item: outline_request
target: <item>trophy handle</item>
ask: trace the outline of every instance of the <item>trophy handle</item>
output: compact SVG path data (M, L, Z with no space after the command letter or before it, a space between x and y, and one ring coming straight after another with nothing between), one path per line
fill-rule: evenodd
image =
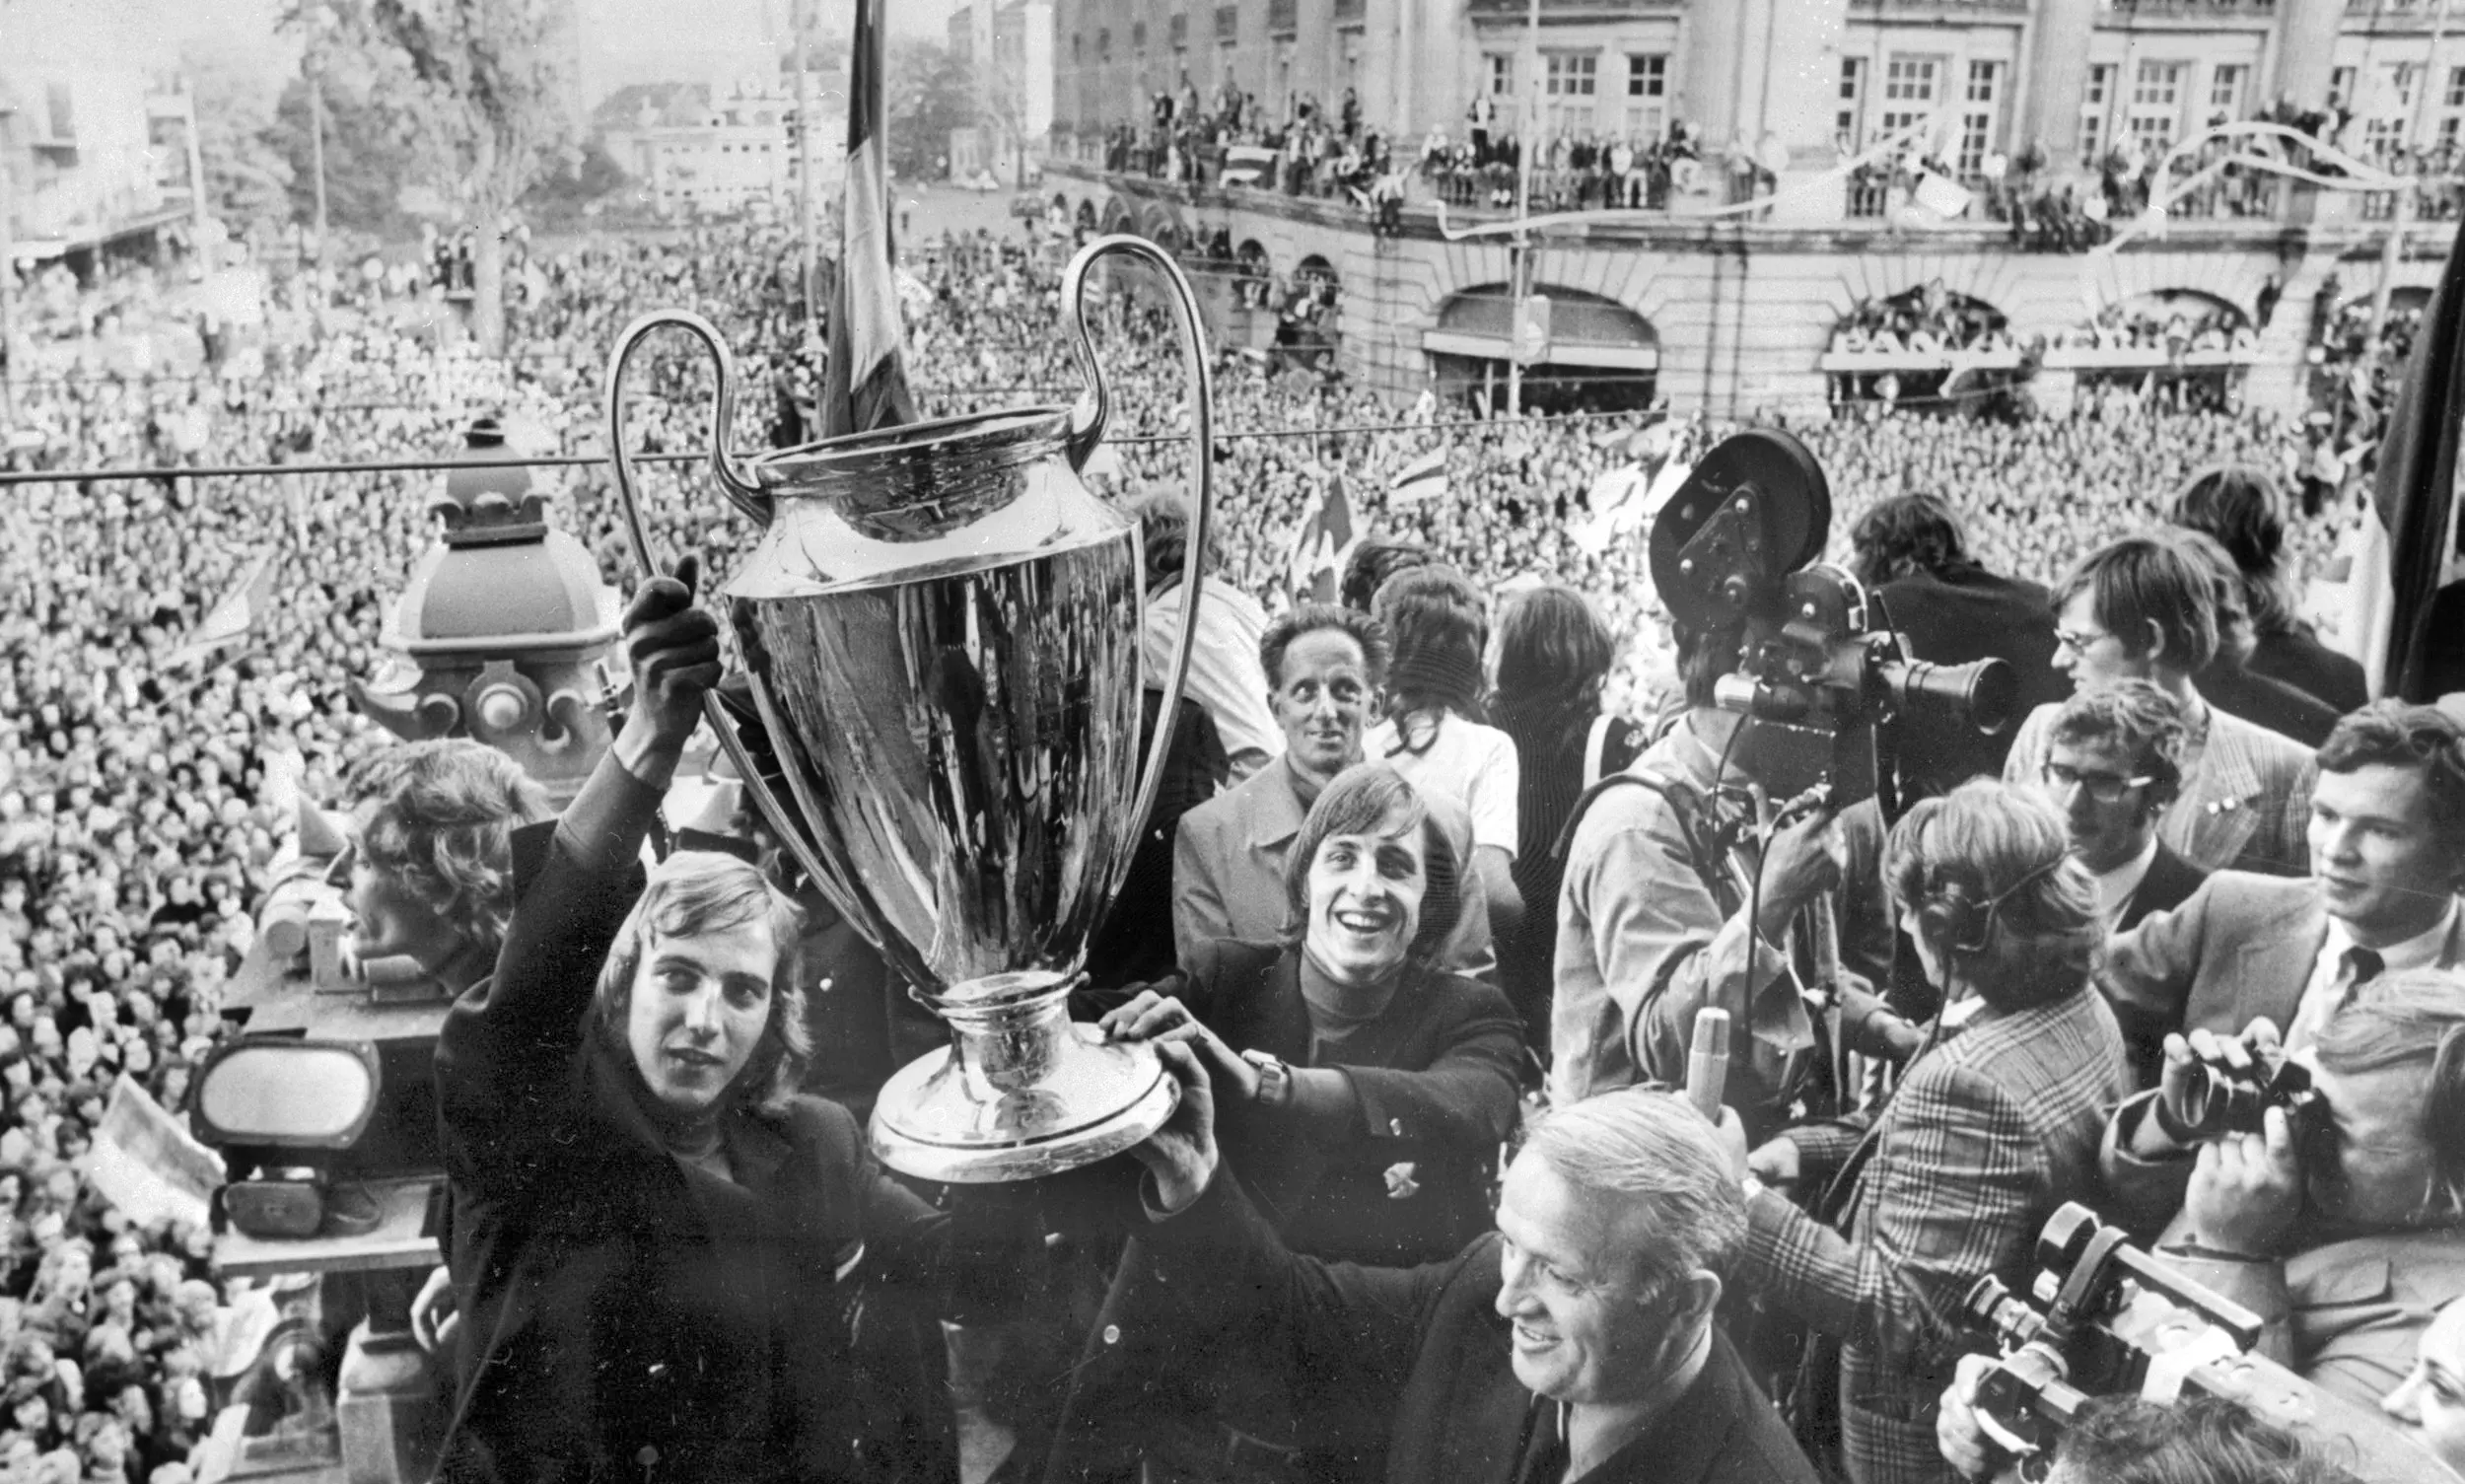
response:
M624 430L623 379L632 355L651 331L670 325L685 329L703 342L716 360L718 384L710 440L710 463L723 492L735 507L766 528L773 516L773 498L738 474L726 455L725 441L732 421L735 375L733 359L714 325L701 316L682 310L664 310L639 317L620 333L612 354L604 390L606 433L620 502L639 571L646 582L662 573L641 507L637 480ZM720 746L737 769L745 790L766 822L829 902L854 924L869 920L854 906L858 898L838 875L822 861L797 816L774 795L715 692L704 696L704 714Z
M1061 296L1088 388L1072 413L1066 440L1073 470L1083 466L1101 437L1108 409L1104 382L1086 319L1083 292L1087 271L1099 257L1119 253L1146 259L1169 291L1180 327L1190 406L1191 474L1195 511L1186 538L1179 632L1130 818L1142 834L1162 780L1164 760L1195 641L1206 555L1214 518L1212 379L1198 308L1189 284L1170 255L1146 238L1117 234L1095 239L1075 255L1065 272ZM1110 887L1117 892L1131 860L1125 851Z
M717 389L710 435L710 464L724 494L738 509L765 527L772 519L772 503L768 494L737 473L726 453L726 442L732 422L736 376L732 356L714 325L698 314L673 309L654 312L636 318L621 331L612 354L605 389L605 418L619 496L639 564L647 578L658 573L641 508L628 443L623 436L622 383L630 358L653 330L671 325L684 329L705 343L716 363Z

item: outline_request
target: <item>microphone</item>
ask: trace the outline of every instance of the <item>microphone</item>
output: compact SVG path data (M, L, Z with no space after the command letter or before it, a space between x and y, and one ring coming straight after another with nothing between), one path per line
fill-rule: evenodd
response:
M1709 1007L1699 1010L1694 1023L1693 1037L1688 1062L1685 1096L1710 1121L1717 1125L1725 1099L1729 1058L1729 1015L1726 1010Z

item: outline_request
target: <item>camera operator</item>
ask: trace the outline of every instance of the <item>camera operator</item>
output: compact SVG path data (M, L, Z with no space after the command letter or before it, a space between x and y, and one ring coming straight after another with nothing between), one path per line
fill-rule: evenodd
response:
M1801 1442L1836 1435L1858 1484L1941 1478L1931 1414L1957 1356L1964 1295L1989 1273L2016 1281L2047 1216L2091 1186L2103 1113L2127 1089L2121 1032L2088 977L2102 933L2087 873L2070 858L2063 823L2037 793L1977 779L1940 799L1920 801L1893 828L1884 863L1901 923L1946 1006L1880 1114L1799 1126L1739 1158L1750 1225L1734 1273L1740 1286L1811 1330L1795 1411ZM1817 1188L1826 1187L1810 1215L1772 1187Z
M632 865L720 667L715 619L691 603L698 563L689 557L637 594L625 616L633 711L591 778L556 824L545 862L516 912L494 974L457 1003L440 1037L437 1079L452 1208L453 1265L465 1291L457 1394L440 1478L898 1479L955 1471L913 1370L854 1341L861 1275L938 1288L953 1254L951 1222L880 1170L844 1109L792 1092L808 1052L797 964L798 911L754 867L724 853L676 852L641 883ZM976 1270L991 1275L1009 1253L987 1249Z
M2207 563L2168 534L2119 538L2082 559L2057 588L2056 668L2068 671L2077 690L2123 678L2152 681L2180 704L2192 737L2181 765L2180 793L2164 812L2158 834L2182 857L2204 870L2236 868L2293 876L2306 868L2303 828L2313 768L2309 749L2208 703L2193 678L2215 659L2218 638L2214 577ZM2034 784L2043 773L2056 707L2044 704L2022 721L2003 772L2011 782Z
M2343 719L2318 753L2316 782L2309 800L2308 850L2316 875L2296 882L2229 870L2214 876L2174 911L2156 913L2111 944L2102 983L2122 1012L2162 1029L2193 1027L2231 1037L2263 1018L2298 1050L2336 1008L2381 972L2425 966L2465 967L2465 928L2455 895L2465 877L2465 731L2436 708L2384 701Z
M1818 814L1775 830L1761 849L1759 894L1728 875L1728 863L1699 860L1678 792L1709 802L1720 784L1754 783L1732 756L1741 717L1715 702L1714 684L1737 665L1740 629L1681 629L1678 659L1689 709L1624 775L1650 785L1604 788L1579 807L1559 897L1549 1094L1561 1105L1645 1079L1682 1085L1696 1011L1720 1006L1732 1018L1732 1103L1758 1138L1778 1126L1790 1104L1816 1085L1826 1062L1792 954L1804 941L1792 931L1801 911L1820 896L1834 900L1844 966L1867 986L1887 982L1891 939L1878 869L1882 832L1879 809L1869 800L1837 815ZM1841 1035L1851 1044L1907 1030L1862 986L1843 995Z
M2284 1055L2266 1022L2235 1041L2202 1030L2168 1038L2163 1086L2123 1105L2109 1127L2102 1163L2117 1213L2127 1226L2161 1232L2154 1245L2192 1279L2258 1313L2266 1323L2260 1351L2331 1392L2367 1405L2392 1392L2414 1368L2421 1337L2440 1307L2465 1293L2465 978L2443 970L2416 969L2383 976L2329 1019L2311 1043L2287 1058L2308 1075L2311 1097L2267 1106L2255 1132L2202 1130L2195 1091L2209 1062L2239 1070L2270 1067Z
M2067 686L2053 666L2053 605L2048 591L2034 582L1995 574L1970 557L1959 521L1943 502L1932 495L1914 494L1884 499L1860 518L1853 530L1852 571L1881 601L1892 628L1905 636L1914 659L1954 666L1994 657L2013 667L2018 714L2061 699ZM1972 776L2000 774L2013 739L2008 728L1994 736L1966 727L1909 728L1901 738L1900 761L1904 779L1918 794L1941 794Z

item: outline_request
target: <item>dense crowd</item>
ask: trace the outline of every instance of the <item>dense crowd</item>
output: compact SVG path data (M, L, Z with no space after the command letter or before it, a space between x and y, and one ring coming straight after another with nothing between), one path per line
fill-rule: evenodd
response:
M214 1275L199 1231L135 1228L78 1179L116 1077L127 1075L174 1108L218 1029L220 993L253 941L251 911L292 843L297 800L339 801L345 773L388 739L351 711L347 684L379 668L383 615L431 533L432 472L233 478L163 473L140 479L19 486L1 504L0 964L8 998L0 1064L9 1092L0 1148L0 1324L9 1398L0 1420L0 1473L32 1454L73 1450L84 1478L172 1478L247 1359L217 1348L254 1295ZM787 445L805 437L819 361L787 238L756 230L700 232L672 241L607 239L529 254L502 361L458 343L423 275L377 267L324 283L278 273L260 337L162 357L190 314L156 274L117 272L85 287L46 276L30 298L38 362L16 385L6 468L136 467L418 459L448 455L474 414L496 414L540 453L598 448L602 358L626 318L655 304L690 306L713 318L736 356L738 447ZM1619 641L1610 706L1643 713L1671 685L1668 640L1637 537L1590 553L1570 535L1601 476L1633 460L1648 417L1621 415L1485 425L1231 354L1216 366L1220 577L1275 611L1288 604L1293 533L1308 508L1342 499L1357 529L1423 545L1493 591L1543 578L1588 594ZM1933 494L1961 513L1976 556L1994 570L2047 581L2110 537L2147 525L2191 470L2231 461L2296 475L2303 440L2264 417L2124 408L2009 424L1903 416L1799 427L1832 481L1836 552L1861 515L1895 495ZM907 373L926 414L1068 399L1076 390L1053 261L981 234L927 244L902 270ZM1168 324L1134 297L1096 311L1120 465L1098 479L1118 499L1182 485L1188 422ZM633 439L656 452L703 447L709 376L699 351L675 344L636 369ZM633 582L606 476L591 468L536 472L614 583ZM701 545L724 574L731 537L703 481L669 464L648 472L661 540ZM199 621L263 561L270 576L245 638L211 654L182 650ZM2316 570L2336 532L2333 515L2295 528L2290 571ZM1398 500L1396 475L1434 450L1445 459L1443 492ZM1698 421L1682 427L1681 450L1700 453L1726 429ZM1290 125L1346 139L1357 109Z

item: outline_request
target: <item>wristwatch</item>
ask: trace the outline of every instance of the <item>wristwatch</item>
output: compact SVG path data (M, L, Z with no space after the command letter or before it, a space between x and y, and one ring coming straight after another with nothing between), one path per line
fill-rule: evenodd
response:
M1255 1099L1261 1106L1278 1107L1290 1102L1293 1093L1292 1071L1284 1060L1270 1052L1249 1049L1239 1052L1240 1056L1254 1068L1258 1075Z

